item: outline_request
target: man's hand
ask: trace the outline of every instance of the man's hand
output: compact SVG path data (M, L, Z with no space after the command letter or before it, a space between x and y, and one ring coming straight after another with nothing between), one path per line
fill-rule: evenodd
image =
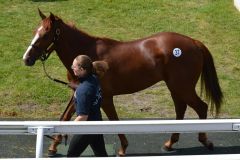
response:
M73 83L75 82L71 82L67 84L68 87L74 90L76 90L79 84Z
M87 121L88 117L88 115L78 115L74 121Z

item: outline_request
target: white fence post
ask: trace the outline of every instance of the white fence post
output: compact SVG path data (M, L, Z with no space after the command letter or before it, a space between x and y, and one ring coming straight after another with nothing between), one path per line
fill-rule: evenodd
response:
M48 126L37 126L35 127L28 127L27 129L29 134L30 133L37 134L36 141L36 158L42 158L43 156L43 138L44 134L51 133L55 132L54 131L54 127Z
M42 157L43 151L42 153L43 149L43 143L44 129L43 127L38 127L37 130L36 146L36 158L42 158Z

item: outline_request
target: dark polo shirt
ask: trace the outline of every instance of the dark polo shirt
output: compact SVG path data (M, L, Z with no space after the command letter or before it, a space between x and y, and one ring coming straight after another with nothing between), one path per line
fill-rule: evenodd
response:
M82 115L88 115L88 121L95 121L102 120L102 118L100 110L100 105L102 100L101 91L101 90L98 79L95 75L90 75L88 76L80 79L80 84L76 90L75 98L75 102L76 112L77 116Z

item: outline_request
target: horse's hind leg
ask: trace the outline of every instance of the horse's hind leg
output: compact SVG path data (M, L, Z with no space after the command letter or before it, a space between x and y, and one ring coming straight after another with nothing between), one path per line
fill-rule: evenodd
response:
M195 91L192 98L188 100L187 104L195 110L199 117L199 119L206 119L207 117L208 105L200 99L200 98L196 93ZM206 147L210 150L213 150L214 146L212 142L208 140L207 135L206 133L199 133L199 141Z
M174 95L173 93L171 94L174 102L176 115L176 119L178 120L182 120L184 117L185 112L187 107L186 103L180 99L177 95ZM179 139L180 134L178 133L174 133L170 136L172 137L166 142L165 141L164 148L167 151L171 151L172 149L173 144L175 144Z
M102 104L102 108L106 114L109 120L119 120L118 116L113 103L113 97L104 97ZM119 138L121 142L121 147L118 152L118 155L121 156L125 156L127 147L128 147L128 143L127 139L124 134L118 134Z

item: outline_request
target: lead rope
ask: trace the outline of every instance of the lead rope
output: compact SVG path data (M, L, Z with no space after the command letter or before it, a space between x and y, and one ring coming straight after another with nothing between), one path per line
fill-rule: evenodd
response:
M48 74L46 70L44 61L42 61L43 69L46 76L51 80L55 82L60 83L66 85L69 83L53 78Z

